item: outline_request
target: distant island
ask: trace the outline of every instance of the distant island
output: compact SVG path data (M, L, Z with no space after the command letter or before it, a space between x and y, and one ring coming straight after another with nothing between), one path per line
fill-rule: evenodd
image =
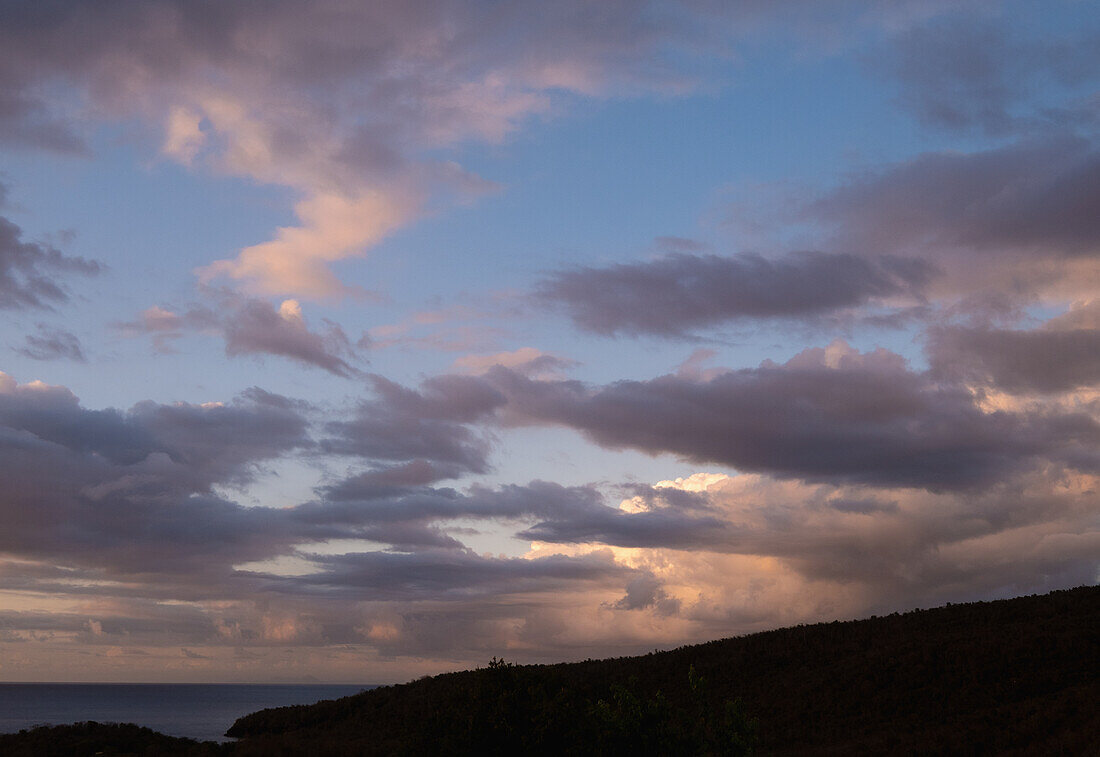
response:
M1088 754L1100 741L1100 589L1094 586L1008 600L962 604L854 621L798 626L640 656L549 665L519 666L494 658L486 668L440 675L312 705L263 710L239 719L227 732L237 742L218 744L169 737L134 725L88 723L37 728L0 736L0 753L8 757L63 755L232 755L236 757L295 755L548 754L758 754L781 755L854 754Z

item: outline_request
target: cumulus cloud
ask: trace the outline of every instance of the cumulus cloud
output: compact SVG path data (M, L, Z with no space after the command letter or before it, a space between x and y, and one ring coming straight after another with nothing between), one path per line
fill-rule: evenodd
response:
M51 304L64 303L70 298L67 292L57 281L58 276L73 275L96 275L103 269L99 263L78 257L65 256L58 250L48 245L24 240L22 230L8 219L0 217L0 309L49 308Z
M669 337L683 337L687 331L716 326L738 320L768 318L814 318L893 299L919 304L922 291L935 269L918 259L886 258L870 259L842 253L802 252L771 259L748 253L727 257L678 253L643 263L619 264L604 268L582 268L557 272L539 284L536 295L547 304L561 306L580 328L600 334L653 334Z

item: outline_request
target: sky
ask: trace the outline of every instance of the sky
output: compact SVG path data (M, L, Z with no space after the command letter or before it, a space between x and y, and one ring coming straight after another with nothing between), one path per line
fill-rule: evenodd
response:
M0 681L397 682L502 658L527 664L640 653L772 628L1097 584L1100 563L1100 15L1084 0L991 1L427 0L380 1L53 0L0 6Z

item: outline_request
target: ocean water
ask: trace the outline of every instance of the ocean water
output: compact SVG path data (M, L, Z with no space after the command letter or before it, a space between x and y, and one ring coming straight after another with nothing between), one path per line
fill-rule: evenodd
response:
M43 724L64 724L82 721L129 722L148 727L167 735L205 740L225 741L224 733L237 718L263 708L311 703L350 695L375 687L368 685L247 685L225 684L84 684L16 683L0 685L0 733L8 733Z

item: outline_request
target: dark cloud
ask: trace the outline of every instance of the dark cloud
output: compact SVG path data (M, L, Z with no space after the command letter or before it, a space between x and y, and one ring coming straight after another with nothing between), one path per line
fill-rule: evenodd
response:
M217 485L245 482L258 464L308 444L300 408L287 399L253 389L226 406L140 403L128 412L84 410L67 390L36 385L17 386L8 378L0 388L0 482L6 495L0 502L0 550L24 562L0 563L0 581L10 590L107 596L127 600L237 600L259 595L332 601L333 597L394 601L465 598L513 592L547 592L586 582L624 581L631 572L604 555L537 559L495 558L473 554L442 525L456 518L528 520L606 507L592 488L567 488L545 483L491 489L475 487L466 493L418 487L352 500L346 490L294 508L243 507L214 492ZM341 555L314 553L305 546L335 539L367 540L387 545L382 551ZM190 643L227 634L214 628L208 613L196 611L175 629ZM311 569L300 575L284 576L246 565L289 556L310 562ZM100 618L92 630L96 636L142 631L137 625ZM163 634L167 626L159 622L145 628L151 635ZM332 639L338 630L328 629L317 638ZM243 634L234 632L231 641L239 643Z
M0 11L0 133L7 141L70 152L81 149L80 139L68 127L79 119L44 97L45 85L58 82L89 93L99 116L147 108L162 112L187 101L199 82L217 86L220 93L249 102L311 102L313 108L272 108L281 122L273 145L284 158L299 159L313 149L307 127L335 132L338 148L334 155L346 176L361 171L377 178L404 168L412 148L474 136L499 137L515 119L544 106L531 92L557 88L589 93L614 83L637 89L684 86L682 56L691 54L691 43L715 28L692 22L711 15L688 6L653 9L642 5L523 2L503 10L492 4L462 0L420 0L398 4L348 5L334 0L321 0L308 5L280 0L262 5L172 0L124 1L106 5L84 2L5 5ZM498 86L483 89L481 81L499 71ZM324 118L303 118L296 110L324 111Z
M88 151L83 139L72 130L62 117L51 114L48 106L42 99L23 92L11 91L12 82L0 80L0 143L7 146L36 148L64 154L85 155Z
M775 4L690 2L650 3L524 0L502 7L479 0L423 0L349 5L341 0L275 0L263 4L173 0L9 4L0 9L0 138L73 152L81 148L79 130L104 120L151 124L163 137L162 152L174 160L291 188L300 224L276 230L273 238L197 270L204 282L225 277L266 293L339 298L364 292L340 283L329 265L357 255L438 204L438 199L479 195L494 186L455 163L442 151L474 141L498 142L536 114L553 112L570 97L687 92L726 74L732 48L772 31L819 47L822 27L830 29L831 44L862 37L865 31L903 28L948 6L911 2L895 3L888 13L872 13L850 1ZM326 369L349 373L347 366L330 362Z
M0 387L0 465L4 488L2 548L8 553L127 573L174 575L185 584L215 574L224 576L232 561L268 555L275 544L288 545L287 536L279 531L282 518L276 510L243 508L213 493L214 486L248 482L262 461L273 459L307 443L304 418L279 398L254 391L226 405L159 405L141 402L128 412L84 410L68 390L38 385L15 386L6 376L5 386Z
M415 487L425 486L438 481L460 477L465 471L461 465L433 462L421 458L389 466L379 467L354 476L327 488L328 497L337 501L370 499Z
M21 229L6 218L0 217L0 309L37 308L47 308L53 303L62 303L68 300L68 294L58 282L58 277L72 274L85 275L95 275L102 270L98 263L78 257L67 257L56 249L45 244L23 241Z
M426 599L460 599L487 595L516 594L534 590L548 591L582 587L586 581L606 580L609 576L624 577L632 572L614 563L609 554L595 554L579 558L557 555L535 560L520 558L499 558L480 556L467 552L445 551L424 551L413 554L375 552L330 556L314 554L313 559L325 567L325 572L297 580L303 585L318 584L342 588L350 592L368 592L372 598L393 600Z
M739 319L818 317L892 298L919 299L934 270L920 260L884 257L872 260L848 254L801 251L773 260L749 253L728 257L709 255L672 254L650 262L623 264L602 268L583 268L557 272L537 286L537 297L549 304L562 307L579 327L599 334L653 334L672 337L683 336L686 331L717 326Z
M664 576L676 576L669 564L695 564L677 579L693 586L737 583L730 577L714 577L718 564L737 555L777 560L809 582L855 583L887 603L890 592L906 593L911 603L919 596L952 597L953 585L990 591L1009 582L1039 586L1075 585L1095 569L1095 530L1081 522L1096 500L1096 492L1067 489L1057 484L1062 473L1052 471L1010 476L980 491L961 493L823 485L794 484L762 476L742 475L712 482L705 491L711 514L704 518L666 508L630 512L585 513L571 519L539 523L524 534L549 542L588 543L657 550L648 564L662 567ZM662 582L644 574L632 579L626 595L616 605L622 610L654 606L665 595ZM1003 556L1025 542L1029 547L1018 563ZM1035 534L1050 533L1049 546L1036 546ZM669 527L664 538L660 528L647 528L657 518ZM769 570L756 567L758 578L766 581Z
M0 391L0 466L5 494L1 508L5 526L0 548L9 553L119 573L157 574L170 583L201 584L211 580L226 582L220 591L233 591L232 564L286 554L296 542L367 534L375 524L358 514L350 518L333 516L307 520L283 510L242 507L215 493L215 487L244 484L254 476L258 465L309 445L302 408L285 398L253 388L230 403L208 405L139 403L127 412L84 410L68 390L32 384L19 386L5 376ZM409 541L410 529L400 538Z
M225 351L228 356L251 355L273 355L287 358L301 364L320 368L340 377L360 376L360 371L347 362L360 354L337 323L325 320L325 329L319 332L310 330L296 301L286 300L277 308L268 301L242 297L231 292L210 290L211 305L193 304L180 312L157 306L147 309L134 321L116 324L122 333L133 336L150 335L158 351L171 351L173 342L190 332L218 333L225 339Z
M166 483L178 476L177 485L205 491L212 485L248 481L256 463L307 445L306 422L299 409L284 398L256 389L248 390L231 402L200 405L181 403L163 405L144 400L125 413L117 410L85 410L67 389L34 384L18 386L6 375L0 381L0 424L18 438L25 434L29 445L50 445L61 454L74 454L90 465L146 465L152 469L163 468Z
M283 356L302 363L316 366L342 377L357 376L358 372L341 357L354 354L353 347L342 329L335 323L327 321L324 333L315 333L308 330L296 302L288 306L288 301L277 311L268 302L248 299L225 323L226 354L230 355L251 354L270 354Z
M74 395L66 389L38 384L17 385L5 375L0 383L0 422L5 428L61 450L116 464L140 463L157 456L196 472L202 487L246 479L253 464L307 444L306 423L299 407L285 398L256 389L248 390L229 403L192 404L182 403L163 405L143 400L128 411L83 409Z
M84 577L141 576L148 583L133 590L165 597L228 596L273 579L234 570L235 565L295 554L297 546L333 539L364 539L388 545L388 549L427 555L402 558L410 567L410 583L425 564L449 564L455 588L501 573L500 583L511 573L534 589L540 575L554 583L570 572L572 561L502 561L481 561L440 526L445 522L460 518L534 521L604 507L601 496L589 487L569 488L546 483L490 489L477 486L465 493L422 486L365 486L359 478L321 490L319 500L288 509L240 506L220 494L220 487L242 485L253 478L260 464L310 446L303 405L254 388L228 403L200 405L141 402L128 411L84 409L67 389L36 384L19 385L4 375L0 384L0 478L2 484L0 551L65 569L2 571L6 587L65 587L75 566ZM473 419L495 403L463 388L464 376L447 378L405 398L407 405L452 419ZM300 552L317 566L309 576L275 583L294 594L359 586L369 561L390 558L363 556L350 561ZM393 592L399 593L400 574L391 574ZM451 557L431 556L438 550L457 553ZM452 407L448 398L465 398ZM357 572L343 572L354 564Z
M1100 201L1100 155L1090 141L1073 136L1046 140L1022 142L975 153L950 152L925 154L893 167L856 178L832 191L807 211L814 217L837 225L841 243L860 251L912 253L920 250L935 259L941 254L957 257L960 251L982 253L998 259L1015 255L1060 261L1097 255L1100 250L1100 216L1093 211Z
M149 401L138 402L127 414L131 424L149 432L169 456L208 477L213 482L232 483L248 479L256 462L277 457L289 451L310 446L304 414L306 404L252 387L230 402L199 405L184 403L160 404Z
M0 115L10 134L68 151L77 139L53 125L65 114L49 112L41 85L58 80L88 88L100 105L123 109L150 84L166 89L204 77L220 83L250 83L264 93L274 84L295 95L329 93L336 102L352 90L370 105L347 141L345 158L385 168L402 149L401 129L447 131L461 128L454 122L477 118L452 100L448 109L438 99L491 71L503 69L525 89L561 87L587 93L613 82L625 88L682 87L688 82L684 59L706 43L756 34L762 26L788 25L792 9L776 13L757 4L672 3L658 7L632 3L590 4L573 0L557 4L521 1L505 9L475 0L419 0L398 4L347 5L335 0L318 0L307 8L294 1L278 0L261 5L177 0L123 0L106 5L92 2L9 4L0 9L0 94ZM853 16L849 2L833 2L814 9L799 8L795 14L815 24ZM304 149L292 129L280 136L285 150ZM901 26L907 13L893 12L889 24ZM429 113L440 119L433 124L422 117ZM392 132L379 141L381 130ZM855 12L866 23L869 15Z
M668 598L658 579L649 574L639 576L630 580L627 584L625 596L614 604L617 609L636 610L656 606L660 615L675 614L678 610L681 603L677 600Z
M95 599L89 613L0 613L0 636L5 642L76 640L90 648L182 647L210 657L241 647L367 645L391 655L462 654L519 642L548 655L604 654L626 637L647 640L665 618L675 625L671 642L722 634L734 624L774 624L872 608L872 611L1001 591L1007 584L1027 590L1067 585L1095 571L1095 535L1087 527L1096 492L1073 490L1063 464L1000 470L999 477L981 488L933 493L908 485L920 475L897 465L868 483L868 476L837 467L836 480L854 483L811 484L751 474L605 489L544 482L459 491L429 485L436 479L433 459L396 459L407 443L366 447L393 451L392 477L376 471L319 489L314 500L292 508L242 507L218 493L222 486L246 481L259 463L308 447L304 406L291 400L252 389L226 405L140 403L127 412L84 410L67 389L0 381L0 551L16 559L0 562L0 585L10 591ZM836 346L801 355L785 365L714 376L583 388L495 368L486 377L437 377L415 391L376 381L378 409L366 403L361 415L395 406L402 423L378 428L418 438L416 418L461 425L483 423L495 415L591 400L582 410L600 424L638 412L635 395L652 405L633 426L621 422L619 437L650 424L677 445L687 432L670 434L664 404L677 404L676 414L708 436L722 423L702 423L691 402L702 402L722 421L727 439L760 433L744 406L765 397L765 378L780 385L772 401L759 410L780 427L802 422L801 432L865 460L875 440L888 447L888 457L915 455L916 463L929 464L921 447L938 448L928 425L980 425L956 397L886 353L858 354ZM461 543L463 523L514 531L537 547L523 557L478 555ZM939 458L947 482L960 475L947 457L961 454L965 464L980 465L975 448L944 447ZM1098 447L1079 417L1066 414L1057 435ZM373 550L329 554L332 540L367 540ZM1028 423L996 426L1009 437ZM898 438L904 425L913 438L907 447ZM797 450L774 464L790 467Z
M572 543L597 542L632 548L713 549L717 551L727 551L731 536L729 524L714 516L693 516L671 510L657 510L631 514L613 508L603 507L583 513L574 513L572 517L543 520L519 533L522 538L555 543Z
M932 367L940 375L991 386L1010 392L1032 392L1057 393L1100 384L1100 329L1058 329L1015 330L983 328L945 327L929 331L929 356Z
M316 502L304 504L294 511L293 519L308 524L319 525L339 523L402 524L427 524L464 519L485 519L500 522L511 522L523 520L570 519L576 516L618 512L604 506L603 497L595 487L567 487L548 482L535 481L525 485L505 485L495 489L474 485L465 493L443 488L393 489L386 491L358 486L359 481L352 480L320 490L322 498Z
M26 335L23 347L15 349L18 353L32 359L46 361L60 359L65 359L82 363L87 362L80 340L73 333L60 329L53 328L41 323L37 325L37 333Z
M320 443L325 452L357 456L380 461L420 461L415 468L390 469L388 476L395 477L425 475L448 477L467 472L482 473L487 471L490 439L471 425L485 420L506 403L502 394L484 380L472 376L444 375L427 379L418 391L401 386L380 376L374 375L369 377L375 397L361 404L353 420L329 422L325 427L329 436Z
M871 63L875 71L891 74L900 85L900 101L926 124L953 130L979 129L993 135L1033 130L1059 124L1066 114L1050 102L1049 94L1056 91L1068 100L1076 85L1096 86L1099 60L1097 34L1083 36L1078 32L1053 40L1039 36L1026 39L1012 33L1007 23L990 18L966 14L938 18L898 34Z
M654 453L668 452L698 463L718 463L745 470L824 481L921 487L938 490L981 486L1023 466L1100 442L1100 426L1085 415L1053 419L1023 414L982 412L964 387L933 381L929 376L907 370L902 357L881 349L863 356L840 343L826 349L809 349L782 365L767 362L755 369L720 372L705 380L676 375L645 381L622 381L594 389L574 381L533 381L498 367L487 374L508 398L508 412L521 421L558 423L578 430L600 445L615 448L627 447Z
M27 640L27 631L39 637L52 637L59 634L76 635L82 643L91 644L145 643L153 641L161 643L200 643L217 638L216 628L210 618L194 608L177 605L155 605L148 602L132 601L127 604L128 615L121 612L117 608L101 609L90 618L89 613L0 611L0 634L5 629L22 632L22 639L14 634L3 641ZM134 650L133 654L143 654L142 650Z

